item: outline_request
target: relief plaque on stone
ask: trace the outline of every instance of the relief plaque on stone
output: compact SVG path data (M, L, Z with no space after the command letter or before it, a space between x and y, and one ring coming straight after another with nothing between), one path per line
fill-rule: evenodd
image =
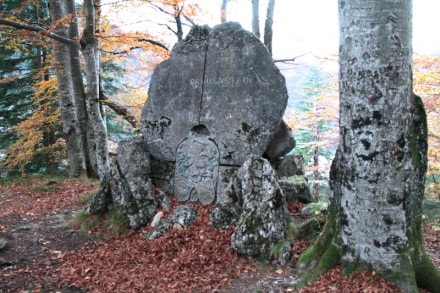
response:
M199 201L203 204L209 204L215 201L218 178L219 160L219 151L217 145L205 135L197 132L192 132L189 137L178 146L176 154L176 161L174 185L174 195L179 201L186 202L186 201L195 202Z

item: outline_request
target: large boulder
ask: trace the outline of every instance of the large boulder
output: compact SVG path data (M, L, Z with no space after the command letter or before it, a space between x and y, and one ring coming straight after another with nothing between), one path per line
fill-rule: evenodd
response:
M156 158L175 162L177 148L195 126L205 125L220 150L220 164L241 166L249 155L262 155L274 133L277 131L287 104L288 97L284 78L274 63L265 46L251 33L242 29L238 23L225 23L211 29L207 27L194 27L185 40L176 44L169 59L159 65L154 71L150 85L148 99L141 116L142 130L150 152Z
M206 204L214 201L217 194L225 189L226 175L222 174L224 170L229 174L234 173L244 162L246 158L252 155L262 156L266 152L270 158L283 155L292 148L294 141L287 126L281 122L287 103L288 97L284 78L274 63L265 46L251 33L242 29L238 23L224 23L213 28L205 27L194 27L185 39L175 45L170 58L159 65L154 71L149 89L149 97L142 111L141 120L142 133L154 162L161 166L151 174L155 182L175 194L180 201L199 201ZM169 172L171 165L175 166L174 173Z
M111 210L117 210L125 216L129 226L134 229L146 224L155 214L158 202L154 194L154 187L149 176L150 170L149 159L149 155L146 150L144 142L141 137L136 137L123 140L119 143L116 158L112 160L109 173L105 176L101 182L100 188L96 195L85 205L85 212L89 214L94 214L105 213Z

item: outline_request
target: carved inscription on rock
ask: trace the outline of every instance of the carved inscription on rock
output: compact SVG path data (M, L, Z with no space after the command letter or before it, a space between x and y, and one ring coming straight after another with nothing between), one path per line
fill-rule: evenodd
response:
M174 187L174 194L177 199L184 202L189 201L194 202L199 201L203 204L209 204L215 201L218 178L219 156L219 151L215 143L206 137L202 136L195 136L191 135L186 139L178 147L176 155L176 163Z
M201 79L193 78L189 80L189 83L191 87L196 88L200 87L202 84L210 86L208 85L223 87L236 87L245 86L251 84L260 83L257 78L249 76L241 76L237 77L207 77L202 80Z
M176 162L177 147L188 135L193 127L204 124L210 133L206 137L214 141L219 151L219 164L226 166L241 166L250 155L262 155L279 127L287 102L288 97L284 78L274 63L266 47L253 34L242 29L238 23L225 23L211 29L196 27L191 30L186 39L176 44L169 59L160 64L154 71L149 88L148 99L144 107L141 118L143 136L152 157L162 161Z

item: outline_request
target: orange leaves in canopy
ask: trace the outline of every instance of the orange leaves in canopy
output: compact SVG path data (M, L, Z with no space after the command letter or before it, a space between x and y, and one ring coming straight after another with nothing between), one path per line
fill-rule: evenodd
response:
M61 118L60 111L57 106L57 99L58 101L56 78L52 78L46 81L42 81L36 84L35 96L33 102L36 106L36 109L30 117L17 125L14 129L17 133L18 139L8 150L8 157L4 164L7 171L17 167L22 171L37 155L46 155L52 161L59 159L64 153L64 142L60 139L51 141L47 139L48 133L52 137L57 137L56 133L52 133L60 123Z
M135 50L140 50L143 52L149 52L150 58L146 62L146 69L152 70L159 62L169 57L169 52L164 48L155 44L156 42L161 44L165 43L164 41L148 34L144 32L124 32L118 29L113 29L106 24L103 28L102 32L98 34L100 41L100 49L106 53L102 56L105 62L105 58L120 60L126 60L129 54Z

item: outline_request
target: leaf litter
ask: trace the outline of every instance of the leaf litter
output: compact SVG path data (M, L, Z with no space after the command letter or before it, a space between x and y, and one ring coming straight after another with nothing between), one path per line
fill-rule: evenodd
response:
M198 220L186 229L175 228L160 238L148 241L143 237L149 226L120 236L96 228L90 233L82 233L71 222L74 212L82 207L82 197L95 189L98 183L64 180L51 184L51 188L44 188L44 179L34 178L30 180L0 184L0 237L8 241L6 248L0 252L0 292L53 292L59 290L70 290L69 292L264 292L398 292L397 287L373 272L360 272L345 277L338 266L323 275L313 284L301 289L294 288L297 280L294 266L300 254L310 245L312 241L295 241L292 250L292 262L282 267L278 262L266 263L241 257L230 247L230 237L234 229L216 230L208 219L212 206L193 205L198 211ZM440 233L425 224L425 246L436 266L440 267ZM300 206L292 205L290 214L298 214Z

